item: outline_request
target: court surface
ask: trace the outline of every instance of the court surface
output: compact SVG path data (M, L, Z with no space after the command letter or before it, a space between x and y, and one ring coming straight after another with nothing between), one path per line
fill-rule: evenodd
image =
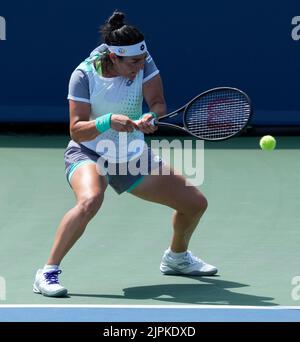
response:
M299 320L300 290L299 252L300 238L299 230L300 220L300 178L299 137L277 137L278 147L274 152L261 151L258 147L259 137L241 137L218 143L205 143L204 157L205 175L201 189L208 199L209 207L192 240L190 247L193 253L219 268L219 275L214 277L186 277L164 276L159 273L159 264L163 251L170 245L172 209L142 201L129 194L118 196L112 189L108 188L102 209L89 225L84 235L66 257L62 265L61 283L69 289L69 298L48 298L32 293L32 283L36 269L43 266L49 253L57 226L62 216L74 203L74 197L65 179L63 153L68 140L67 136L0 135L1 170L0 221L0 308L0 320L67 320L77 314L69 306L77 306L77 310L97 310L103 319L111 320L113 309L116 320L128 317L138 321L148 316L142 311L150 305L153 309L172 310L174 319L201 320L230 320L231 315L237 319L258 320L262 317L276 317L280 320ZM148 320L160 317L152 311ZM88 315L81 312L78 317L88 320ZM203 309L196 314L191 307ZM269 316L261 312L273 312ZM44 305L55 305L52 309ZM96 318L93 311L90 316Z

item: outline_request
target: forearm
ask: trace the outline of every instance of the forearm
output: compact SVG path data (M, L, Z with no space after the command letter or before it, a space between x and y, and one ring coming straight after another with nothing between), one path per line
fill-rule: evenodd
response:
M125 115L121 114L116 114L108 113L108 114L97 117L96 120L88 121L78 121L71 125L70 132L73 140L79 143L83 141L87 141L95 139L98 135L103 133L110 129L112 129L118 132L132 132L138 128L137 124Z
M78 143L82 142L83 141L87 141L95 139L100 133L96 128L95 121L96 120L91 120L93 121L80 121L74 124L70 129L70 134L72 139Z

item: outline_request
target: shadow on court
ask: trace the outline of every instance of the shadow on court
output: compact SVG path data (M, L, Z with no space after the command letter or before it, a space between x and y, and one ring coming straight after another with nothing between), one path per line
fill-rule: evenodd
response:
M275 299L271 297L256 296L229 291L232 288L237 288L246 287L250 285L216 279L217 277L201 279L199 284L169 284L131 287L123 289L124 295L79 294L69 293L70 297L80 297L105 298L122 299L143 300L148 299L159 300L160 302L173 303L195 304L238 305L265 306L275 306L280 305L270 301ZM197 277L188 277L190 279L200 280Z

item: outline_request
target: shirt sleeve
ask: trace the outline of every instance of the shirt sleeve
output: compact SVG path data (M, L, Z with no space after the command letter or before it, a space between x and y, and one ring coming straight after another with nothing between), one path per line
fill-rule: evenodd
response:
M84 71L76 69L72 74L69 83L69 85L68 100L72 100L81 102L90 103L90 97L89 84L88 77Z
M159 70L158 70L154 61L149 53L148 54L148 55L145 62L144 71L144 76L143 83L145 83L151 79L158 74L159 74Z

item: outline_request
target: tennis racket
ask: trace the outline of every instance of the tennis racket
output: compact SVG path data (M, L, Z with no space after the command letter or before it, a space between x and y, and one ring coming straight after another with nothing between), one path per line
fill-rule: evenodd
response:
M158 119L153 119L151 122L153 125L178 129L187 133L199 139L211 141L218 141L227 139L240 133L247 125L251 117L252 111L251 101L247 94L237 88L225 87L219 87L204 92L197 96L181 108L169 114L163 116ZM164 121L170 118L176 119L178 116L183 125L177 125Z

